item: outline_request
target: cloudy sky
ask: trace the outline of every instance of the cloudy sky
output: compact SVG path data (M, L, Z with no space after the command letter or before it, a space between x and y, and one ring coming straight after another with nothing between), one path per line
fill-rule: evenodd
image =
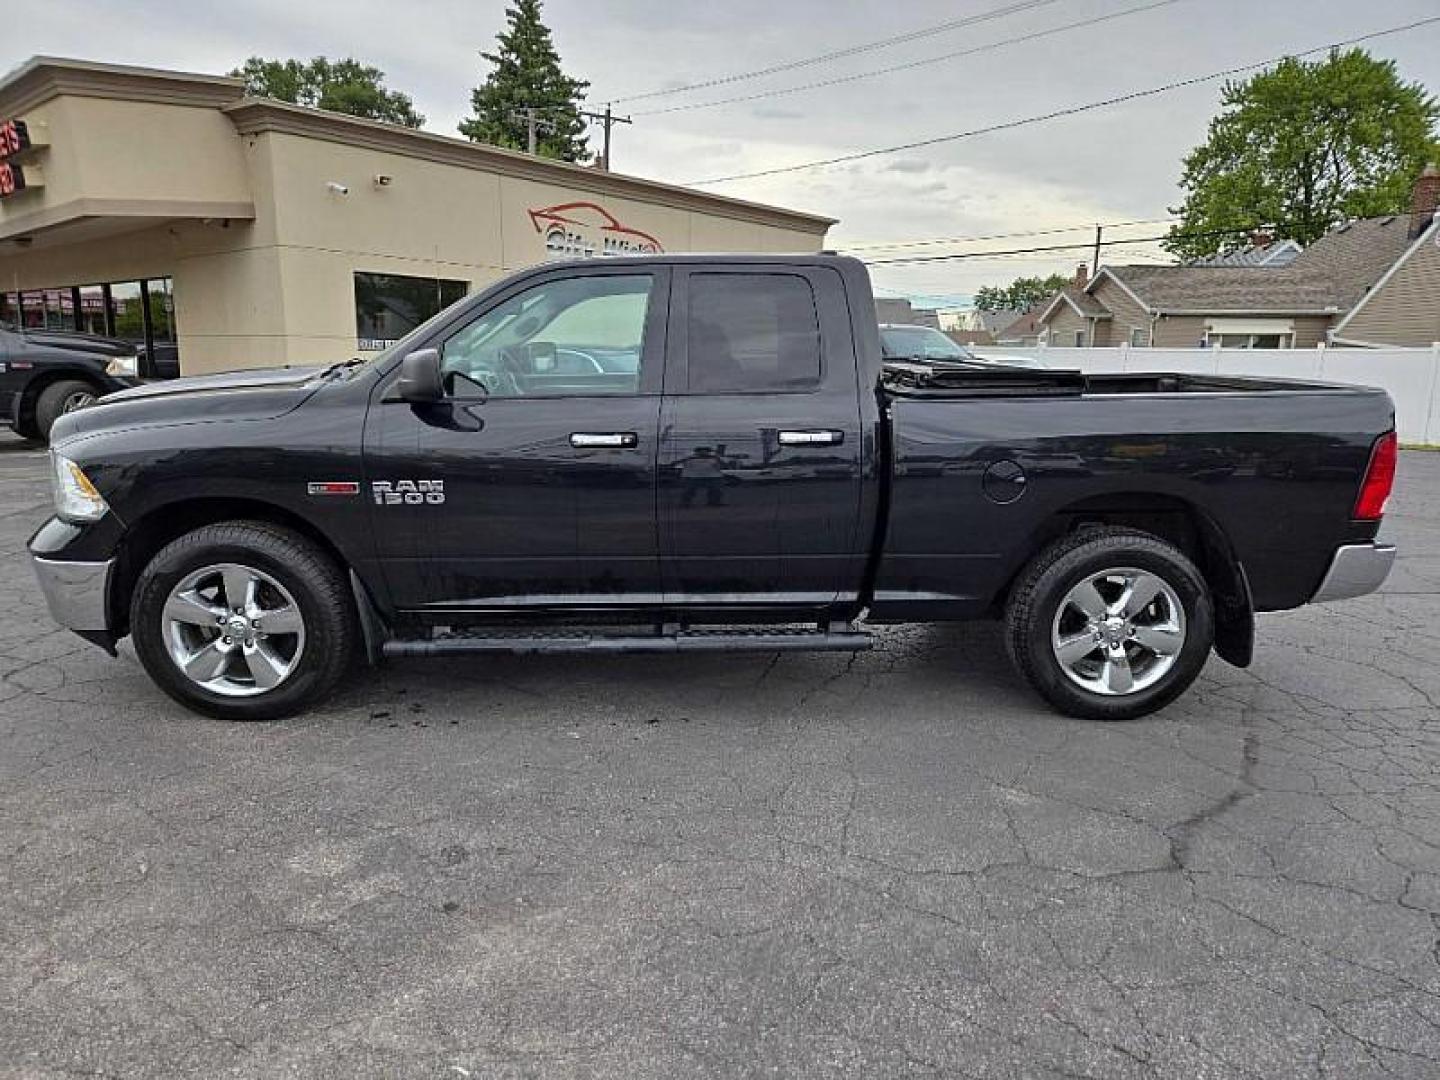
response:
M699 182L984 128L1341 41L1440 14L1434 0L731 0L547 0L546 15L569 73L591 81L590 101L634 114L634 126L616 128L615 169L672 183ZM1155 221L1176 203L1180 157L1201 139L1219 100L1218 80L1075 116L829 167L707 185L708 190L827 214L840 219L830 243L877 260L912 255L1085 242L1098 222ZM500 0L304 0L239 0L216 6L186 0L51 0L27 7L22 22L0 38L0 69L39 53L221 73L249 57L353 56L385 69L391 86L411 94L432 131L452 135L485 68L477 52L491 46L504 18ZM1083 254L1063 251L1043 255L873 267L878 292L959 299L984 284L1030 273L1070 270ZM1371 52L1396 61L1403 76L1440 92L1440 23L1368 42ZM761 77L644 98L638 96L862 47L849 55ZM1068 229L1041 236L886 249L875 245ZM1153 243L1109 249L1111 262L1156 259ZM1114 239L1150 237L1165 229L1154 223L1109 230ZM874 43L902 34L911 40L880 48ZM713 107L663 110L741 97ZM777 93L836 79L833 86Z

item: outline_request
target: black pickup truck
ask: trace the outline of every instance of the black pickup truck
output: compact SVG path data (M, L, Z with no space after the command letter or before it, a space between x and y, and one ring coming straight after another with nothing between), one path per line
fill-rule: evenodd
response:
M1254 613L1368 593L1386 577L1395 550L1375 540L1397 460L1392 405L1384 392L1304 383L1160 374L1110 376L882 357L869 281L862 263L825 255L621 258L545 265L513 276L445 311L370 361L194 378L128 389L56 422L52 450L57 513L29 543L54 618L110 652L127 633L148 672L167 693L202 713L237 719L283 716L329 692L354 659L514 652L865 649L873 624L999 618L1017 670L1056 708L1081 717L1122 720L1155 710L1182 693L1214 650L1233 665L1251 661Z
M138 385L141 363L135 346L121 340L68 331L20 328L0 321L0 422L7 423L24 438L46 441L55 422L61 415L92 404L99 396Z

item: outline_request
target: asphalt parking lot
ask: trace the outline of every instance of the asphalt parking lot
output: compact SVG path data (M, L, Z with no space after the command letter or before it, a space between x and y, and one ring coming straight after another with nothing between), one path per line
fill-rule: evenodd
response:
M285 723L235 726L190 716L151 687L128 648L115 661L49 624L22 547L49 507L44 455L0 435L0 1008L0 1077L673 1077L677 1076L1436 1077L1440 1060L1440 454L1406 453L1387 531L1403 555L1383 595L1262 618L1257 664L1243 673L1214 660L1193 692L1159 716L1121 726L1083 723L1051 715L1010 674L993 626L902 628L864 656L511 659L397 664L357 679L331 707Z

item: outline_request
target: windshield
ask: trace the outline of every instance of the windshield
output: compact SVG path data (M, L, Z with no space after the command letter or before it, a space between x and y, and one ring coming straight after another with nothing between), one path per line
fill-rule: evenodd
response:
M886 359L911 359L969 361L974 359L973 354L941 332L930 327L916 326L881 327L881 335L883 354Z

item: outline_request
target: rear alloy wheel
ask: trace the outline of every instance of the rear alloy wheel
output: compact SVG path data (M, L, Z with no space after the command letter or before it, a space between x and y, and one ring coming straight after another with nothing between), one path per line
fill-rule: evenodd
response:
M1083 689L1105 696L1122 696L1146 689L1161 680L1177 661L1186 638L1184 609L1174 590L1160 577L1147 571L1129 567L1102 571L1084 578L1069 591L1056 609L1051 636L1052 651L1068 678Z
M272 719L294 713L320 699L334 687L355 655L356 621L346 576L326 552L310 539L282 527L261 522L229 522L199 528L164 547L141 572L131 604L131 629L136 650L149 675L171 696L196 711L224 719L247 720Z
M1017 582L1007 612L1007 644L1016 668L1050 704L1069 715L1090 719L1123 720L1145 715L1173 701L1195 680L1208 657L1214 636L1212 602L1203 575L1181 551L1151 535L1127 529L1106 528L1083 531L1062 539L1038 556Z

